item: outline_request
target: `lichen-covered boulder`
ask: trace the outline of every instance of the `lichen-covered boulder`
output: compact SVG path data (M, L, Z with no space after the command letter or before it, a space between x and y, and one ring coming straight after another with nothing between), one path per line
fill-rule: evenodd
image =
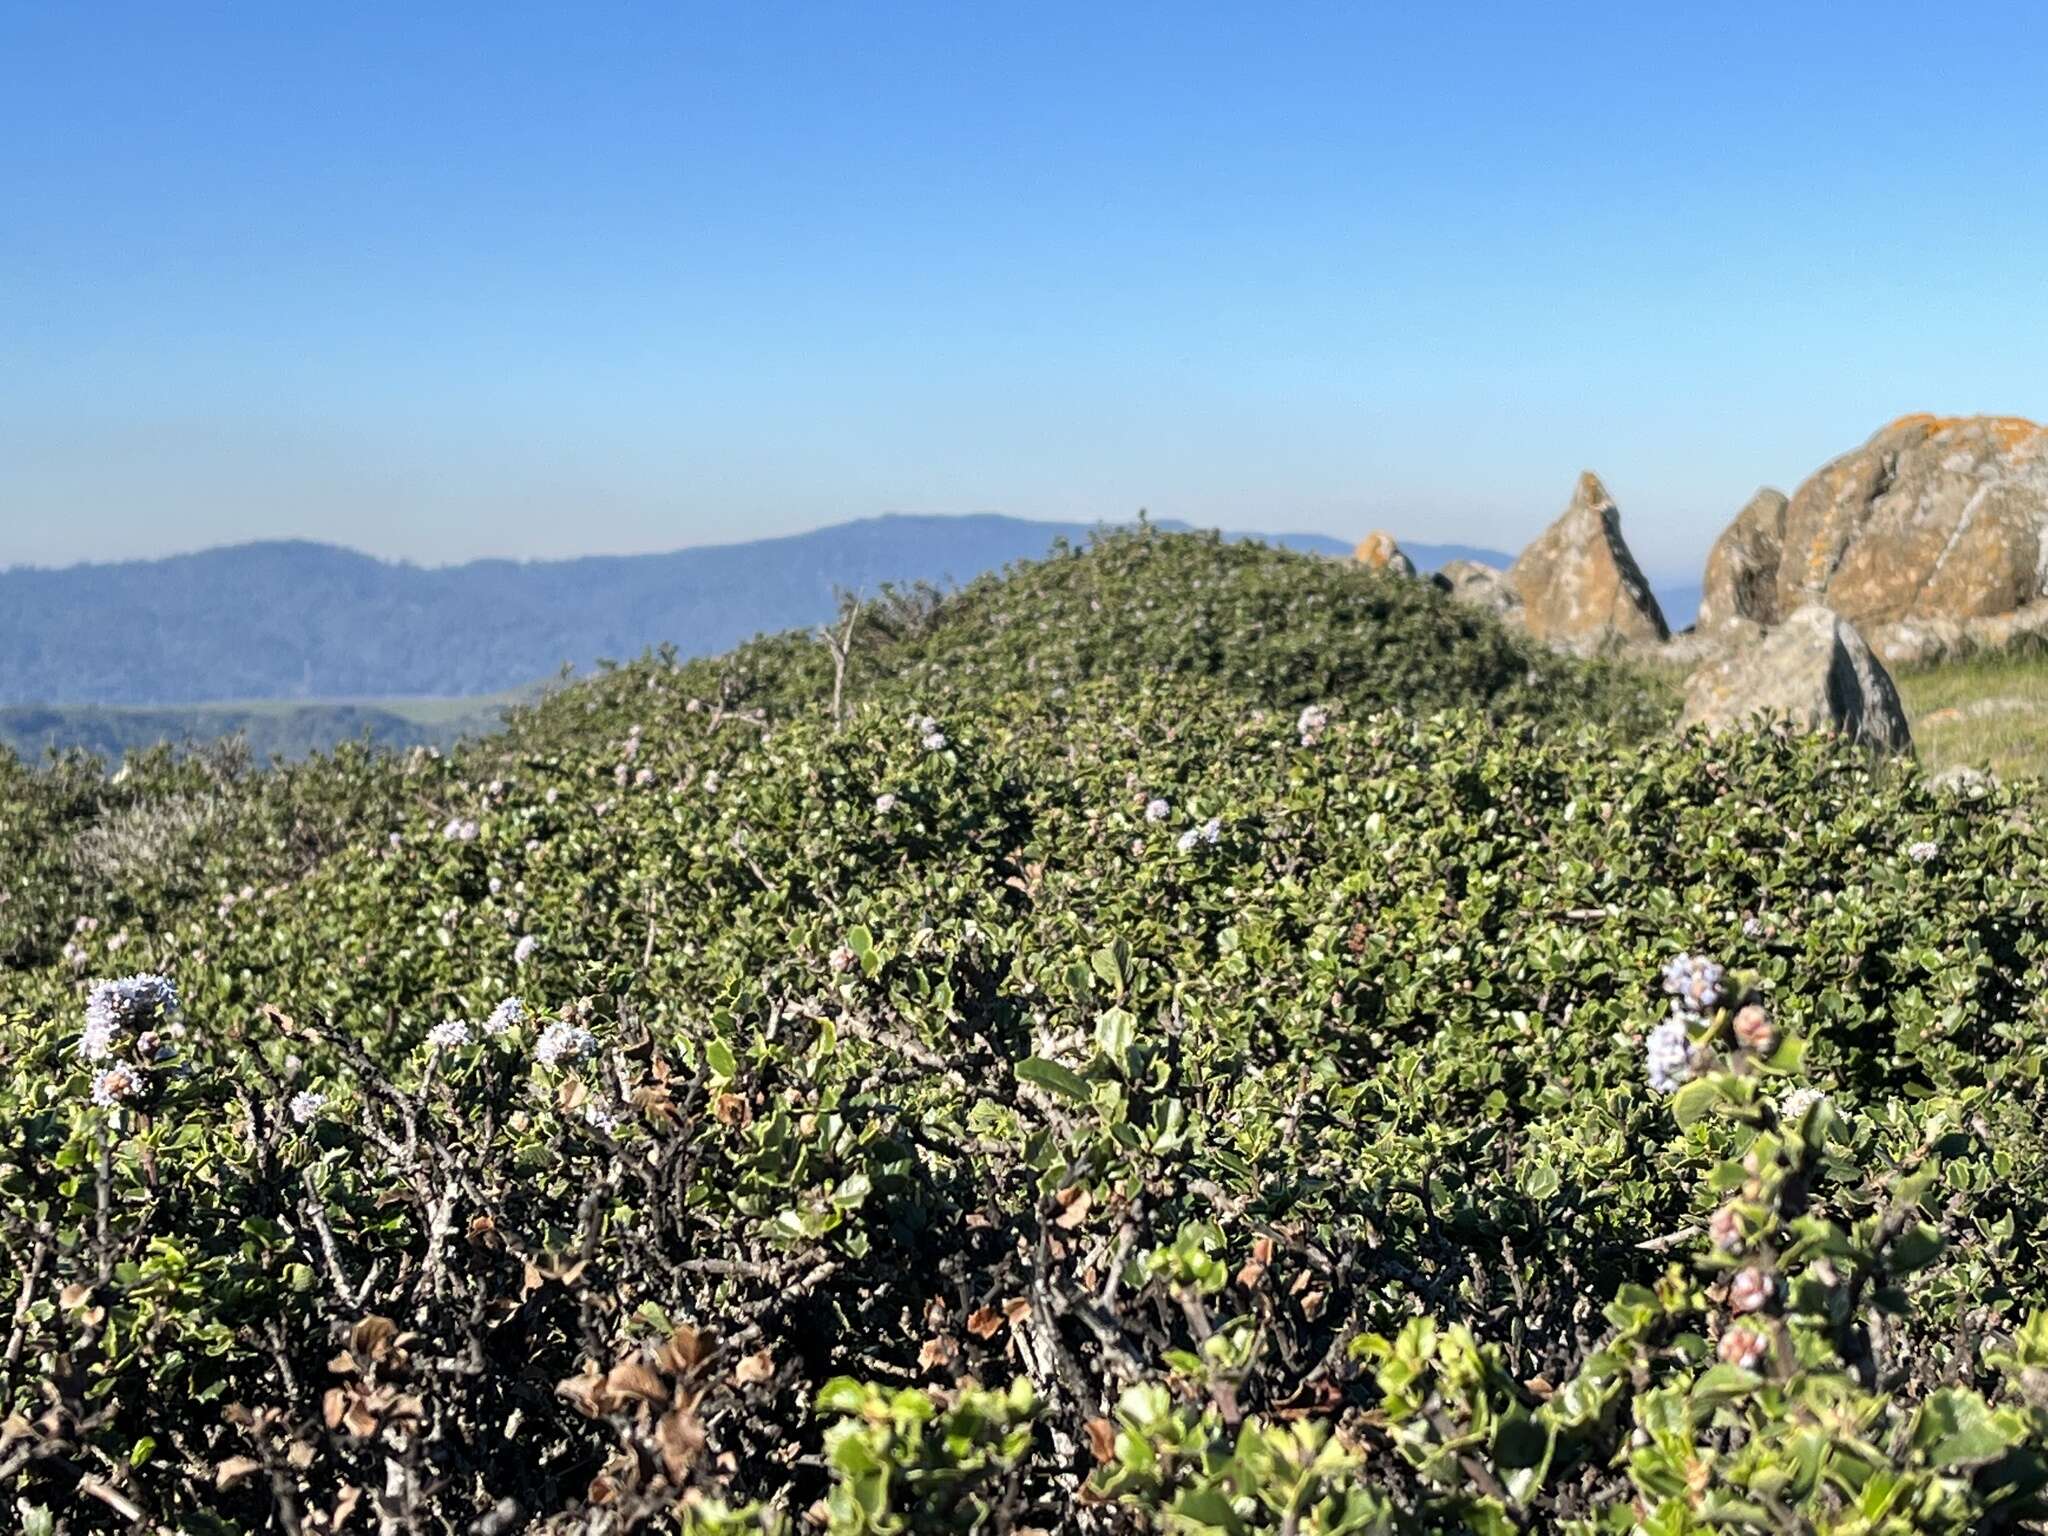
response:
M1777 609L1776 583L1780 566L1785 517L1790 498L1768 486L1757 492L1717 540L1709 553L1696 628L1703 631L1717 630L1741 620L1767 624Z
M1701 667L1688 681L1681 726L1702 725L1713 731L1743 727L1760 715L1789 718L1800 729L1838 732L1878 752L1895 753L1911 751L1911 736L1904 709L1891 678L1852 623L1818 604L1800 608L1755 644L1736 647L1720 659Z
M1657 644L1669 639L1669 628L1647 581L1621 535L1619 510L1599 479L1589 471L1581 475L1566 511L1521 554L1507 575L1520 598L1523 622L1536 638L1582 653L1596 652L1618 644Z
M1370 569L1384 571L1412 578L1418 573L1412 560L1401 549L1392 535L1384 531L1374 531L1358 543L1353 552L1353 561Z
M1825 465L1798 488L1786 508L1771 612L1753 614L1767 624L1809 602L1822 601L1865 629L1909 619L1968 620L2013 612L2048 592L2048 429L2018 418L1913 415L1896 420L1859 448Z

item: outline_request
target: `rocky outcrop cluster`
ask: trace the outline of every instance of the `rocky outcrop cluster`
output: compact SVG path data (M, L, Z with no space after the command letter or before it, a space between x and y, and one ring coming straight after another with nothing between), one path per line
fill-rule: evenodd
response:
M1622 534L1618 508L1595 474L1583 473L1565 510L1505 572L1465 559L1449 563L1432 579L1454 598L1490 612L1554 646L1585 655L1624 649L1690 668L1685 721L1718 730L1763 715L1842 732L1879 751L1910 750L1906 720L1887 668L2048 638L2048 428L2015 417L1901 417L1806 479L1790 496L1769 487L1758 490L1717 539L1708 557L1697 624L1675 638ZM1384 567L1392 539L1376 533L1358 547L1359 562Z

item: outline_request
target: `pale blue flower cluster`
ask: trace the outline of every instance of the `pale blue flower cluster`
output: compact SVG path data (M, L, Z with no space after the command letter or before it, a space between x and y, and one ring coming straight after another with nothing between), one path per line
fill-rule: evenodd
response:
M1673 1014L1650 1032L1645 1043L1646 1069L1650 1086L1659 1093L1671 1093L1693 1077L1692 1049L1686 1021L1681 1015Z
M1706 956L1681 954L1666 964L1663 973L1663 990L1677 1000L1677 1007L1702 1017L1713 1010L1721 1000L1721 987L1725 972L1722 966Z
M468 1022L458 1019L448 1019L432 1027L428 1032L426 1038L428 1045L436 1049L456 1049L469 1045L474 1037Z
M168 1021L177 1009L177 994L173 982L167 977L151 972L95 983L90 990L85 1010L85 1022L78 1049L84 1060L103 1061L113 1054L121 1037L130 1030L149 1030Z
M534 1052L536 1059L546 1065L559 1065L584 1059L596 1051L596 1038L589 1030L566 1021L559 1020L550 1023L536 1042Z
M1671 1093L1695 1076L1696 1065L1690 1029L1720 1004L1723 996L1724 968L1706 955L1680 954L1666 964L1662 973L1662 990L1674 999L1672 1015L1650 1032L1645 1041L1645 1066L1650 1086L1659 1093Z
M494 1037L500 1036L523 1024L527 1016L523 1001L517 997L505 997L494 1009L484 1022L482 1028L486 1035Z

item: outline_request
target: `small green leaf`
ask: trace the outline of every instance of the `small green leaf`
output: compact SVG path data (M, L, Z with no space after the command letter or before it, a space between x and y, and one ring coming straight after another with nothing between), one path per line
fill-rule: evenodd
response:
M1033 1056L1017 1063L1015 1073L1020 1080L1060 1094L1076 1101L1085 1102L1091 1097L1088 1085L1080 1076L1065 1066L1045 1058Z

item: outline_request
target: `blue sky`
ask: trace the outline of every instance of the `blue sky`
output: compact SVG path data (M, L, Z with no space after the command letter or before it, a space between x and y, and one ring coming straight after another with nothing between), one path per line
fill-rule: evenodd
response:
M1040 517L1174 516L1232 526L1520 545L1560 508L1582 466L1604 475L1646 566L1684 571L1758 483L1790 483L1908 409L2048 416L2048 33L2029 6L1145 5L780 5L0 5L0 563L116 558L264 536L311 536L423 561L648 549L777 533L886 510L995 510Z

